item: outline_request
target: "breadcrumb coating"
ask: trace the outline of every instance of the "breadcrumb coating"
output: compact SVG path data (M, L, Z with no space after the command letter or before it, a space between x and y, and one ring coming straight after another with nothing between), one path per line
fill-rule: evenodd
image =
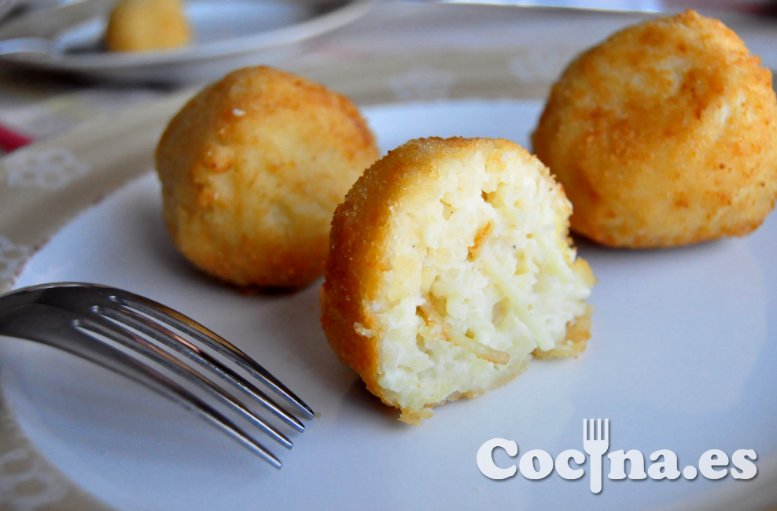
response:
M731 235L742 236L757 228L772 209L777 197L777 103L770 73L734 33L719 21L689 11L675 16L656 19L624 29L574 59L554 86L532 139L537 156L556 174L573 204L572 229L600 243L618 247L664 247L695 243Z
M199 268L216 277L239 286L295 287L307 285L322 274L328 247L329 224L335 208L358 177L379 155L372 133L356 107L345 97L298 76L267 67L253 67L235 71L199 93L173 118L161 138L156 153L156 166L162 186L164 219L172 240L181 253Z

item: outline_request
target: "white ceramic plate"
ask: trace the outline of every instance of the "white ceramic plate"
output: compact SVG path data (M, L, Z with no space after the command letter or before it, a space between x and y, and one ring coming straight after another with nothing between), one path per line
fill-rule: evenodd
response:
M289 2L282 0L186 0L186 14L193 30L193 43L181 49L132 53L112 53L103 50L102 39L106 24L106 14L113 2L106 0L85 0L28 14L0 28L0 48L18 38L43 38L52 41L53 49L49 54L18 52L0 56L0 64L37 69L60 71L105 79L128 81L179 82L200 80L217 76L242 65L276 63L305 48L302 43L347 24L363 14L370 4L371 0L306 0ZM25 44L16 44L23 49Z
M172 249L161 223L159 190L154 175L146 174L115 192L65 226L31 258L13 286L60 280L92 281L123 287L170 304L218 331L277 374L320 413L283 457L285 467L278 473L200 421L144 389L79 360L25 342L1 342L0 377L8 421L18 424L12 429L0 422L0 485L10 502L23 502L22 481L32 481L44 489L31 495L60 509L75 509L73 484L118 509L516 509L760 509L777 501L777 402L772 394L777 383L777 267L777 214L751 236L680 249L657 251L611 251L580 241L580 252L591 264L599 280L594 292L593 336L587 351L575 360L533 363L516 381L474 400L457 402L437 409L433 418L418 427L405 426L365 391L362 384L330 351L318 323L317 284L292 295L247 296L213 282L191 269ZM479 473L475 460L478 447L493 436L516 440L522 452L540 448L555 455L566 449L582 449L581 419L607 416L611 422L611 449L674 450L683 466L693 464L706 449L755 449L759 475L753 480L606 481L600 496L589 492L588 479L565 481L554 475L537 482L518 477L497 483ZM31 247L10 242L36 230L41 211L53 211L58 200L85 193L78 180L87 175L93 187L123 163L125 176L150 171L149 156L165 113L147 117L136 112L123 120L120 144L115 126L86 132L31 151L5 170L6 182L25 183L21 162L38 161L70 170L50 175L30 171L25 182L69 191L8 206L21 227L4 238L5 273L12 274L12 257L26 258ZM364 109L384 150L422 135L500 136L526 144L541 105L536 99L448 99L434 102L392 103ZM31 452L31 444L71 482L61 479ZM505 68L493 68L493 80L505 79ZM96 169L78 171L82 161L94 162ZM173 102L154 111L174 111Z

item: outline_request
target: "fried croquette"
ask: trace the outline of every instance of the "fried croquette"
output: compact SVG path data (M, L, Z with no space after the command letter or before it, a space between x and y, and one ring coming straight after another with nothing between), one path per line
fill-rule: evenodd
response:
M268 67L238 69L203 90L187 103L168 125L159 142L156 153L156 166L162 186L164 219L172 240L181 253L199 268L223 280L240 286L297 287L309 284L323 272L328 245L329 224L335 208L358 177L379 155L373 135L355 105L345 97L300 77Z
M535 152L561 182L574 207L571 224L573 230L603 244L616 247L665 247L695 243L731 235L742 236L758 228L773 207L777 196L777 103L770 73L735 34L720 22L690 11L674 16L652 20L623 30L573 60L554 86L532 139Z
M191 37L191 32L181 0L120 0L112 10L109 16L105 37L105 44L110 51L123 52L132 52L161 50L181 47L189 44Z
M577 257L568 236L569 201L543 164L517 144L499 139L432 138L409 141L371 166L349 192L334 214L324 283L321 294L323 328L334 351L361 376L369 390L387 404L400 409L402 422L415 423L431 415L432 406L464 397L474 397L517 376L531 357L565 357L583 352L589 337L589 308L586 302L595 278L585 260Z

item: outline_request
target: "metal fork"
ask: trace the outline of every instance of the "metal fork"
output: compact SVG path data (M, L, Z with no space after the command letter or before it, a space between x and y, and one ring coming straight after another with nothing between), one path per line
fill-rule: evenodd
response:
M592 493L597 494L602 491L602 481L603 477L602 466L602 461L603 455L609 450L609 419L583 419L583 446L590 459L590 489Z
M251 381L259 381L304 417L312 418L314 414L311 408L266 370L229 342L190 318L162 304L130 292L100 285L79 283L53 283L22 288L0 296L0 335L35 341L59 349L88 360L142 384L204 419L277 468L282 466L281 461L255 438L225 414L238 416L288 449L294 445L278 425L283 423L300 433L305 427L301 420L279 405ZM273 417L275 422L264 419L250 408L259 405ZM237 399L236 393L242 394L243 400Z

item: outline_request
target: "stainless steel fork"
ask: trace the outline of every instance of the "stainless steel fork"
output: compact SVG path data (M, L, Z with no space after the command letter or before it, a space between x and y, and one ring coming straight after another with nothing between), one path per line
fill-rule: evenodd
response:
M79 283L53 283L18 289L0 297L0 335L39 342L88 360L140 383L198 415L277 468L282 466L281 461L255 437L226 415L239 417L288 449L293 443L282 431L283 424L299 432L306 428L301 420L278 404L251 381L258 381L305 418L313 418L313 410L271 374L240 350L221 337L190 318L160 303L123 290L99 285ZM264 408L274 419L263 419L252 408Z

